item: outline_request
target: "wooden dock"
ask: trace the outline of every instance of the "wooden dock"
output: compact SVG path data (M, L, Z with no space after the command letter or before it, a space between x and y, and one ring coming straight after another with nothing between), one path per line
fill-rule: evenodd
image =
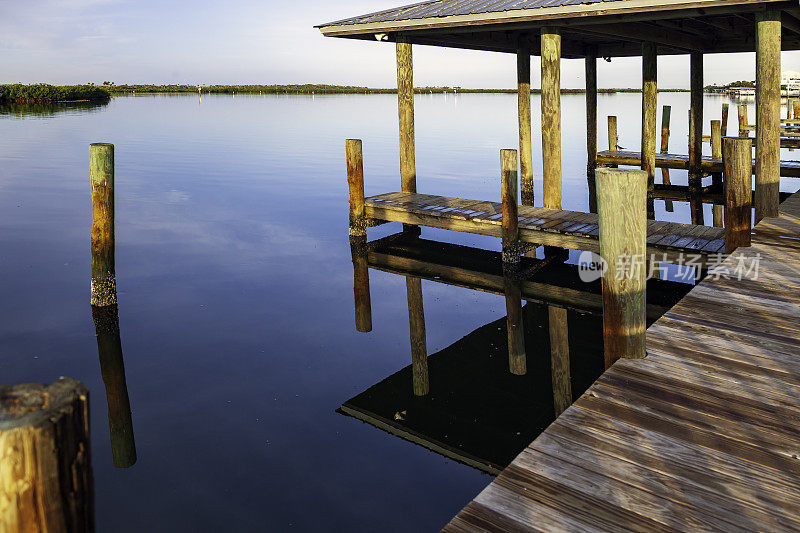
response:
M614 151L609 150L597 152L597 165L602 166L618 165L639 167L641 163L641 152L633 151ZM656 167L661 168L689 170L689 156L684 154L656 153L655 158ZM800 177L800 161L781 160L780 165L780 177ZM703 171L709 173L722 173L724 169L722 159L715 159L704 155L701 159ZM755 161L753 170L755 174Z
M751 247L740 249L723 264L733 268L739 259L760 256L758 279L705 279L647 331L647 358L638 360L620 359L445 527L443 531L800 531L800 341L797 336L800 308L800 193L783 202L779 218L762 220L755 228Z
M389 221L502 237L502 208L500 203L412 193L393 192L365 198L365 217L372 220L371 224ZM599 252L598 228L598 214L548 209L540 207L518 206L520 241L551 246ZM667 254L666 261L683 252L705 255L724 252L724 232L723 228L647 220L648 253Z

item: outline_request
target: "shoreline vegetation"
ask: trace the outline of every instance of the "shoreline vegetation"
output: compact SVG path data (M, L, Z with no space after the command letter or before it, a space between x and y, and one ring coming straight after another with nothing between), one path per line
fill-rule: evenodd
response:
M284 94L290 95L343 94L396 94L395 88L374 88L359 86L347 86L316 84L288 85L208 85L204 86L190 85L131 85L127 84L119 85L107 82L100 86L91 84L83 85L61 86L45 84L10 84L0 85L0 102L27 103L60 102L106 102L113 96L122 96L140 94ZM415 87L415 94L456 94L460 93L479 94L515 94L517 89L480 89L443 86L445 87ZM599 94L630 93L639 93L642 89L630 88L597 89ZM583 94L586 90L563 88L561 94ZM659 92L689 92L685 89L659 89ZM540 89L531 88L531 94L540 94Z

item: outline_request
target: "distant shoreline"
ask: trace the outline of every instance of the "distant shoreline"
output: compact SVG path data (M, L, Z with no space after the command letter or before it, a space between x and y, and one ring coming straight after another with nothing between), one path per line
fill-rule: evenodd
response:
M182 85L121 85L107 84L100 86L90 85L61 86L45 84L7 84L0 86L0 103L52 103L75 102L106 102L113 96L123 96L141 94L222 94L307 95L370 94L396 94L397 90L393 88L374 88L366 87L310 84L298 85L212 85L204 86ZM517 89L482 89L441 86L437 87L415 87L415 94L516 94ZM640 93L642 89L630 88L597 89L599 94ZM575 89L563 88L561 94L585 94L585 89ZM659 89L659 92L689 92L685 89ZM541 94L541 89L531 88L531 94Z

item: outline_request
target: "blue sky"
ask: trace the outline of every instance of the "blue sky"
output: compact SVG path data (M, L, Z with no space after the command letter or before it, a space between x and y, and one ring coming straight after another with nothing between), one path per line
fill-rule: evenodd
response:
M313 25L412 2L400 0L297 0L291 1L257 0L0 0L0 82L100 83L106 80L122 83L301 83L312 82L389 87L396 83L393 44L323 38ZM418 46L415 50L415 84L475 87L513 87L515 83L515 60L513 55ZM753 54L706 56L705 81L720 82L754 78ZM599 65L599 83L602 88L640 85L640 59L619 59ZM688 56L659 59L660 87L688 87ZM583 87L583 62L565 59L561 83L565 87ZM800 70L800 56L796 53L783 53L783 68ZM533 82L538 85L538 62L534 59Z

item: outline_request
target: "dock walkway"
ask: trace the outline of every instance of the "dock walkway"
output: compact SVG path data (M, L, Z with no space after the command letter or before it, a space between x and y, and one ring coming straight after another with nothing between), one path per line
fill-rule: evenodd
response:
M601 166L616 165L641 166L641 152L635 151L607 151L597 152L597 164ZM689 155L656 153L655 162L656 167L661 168L688 170L689 164ZM782 160L780 164L780 177L800 177L800 161ZM721 159L704 156L701 162L703 171L709 173L723 173L723 163ZM753 171L755 174L755 162L753 162Z
M365 198L365 216L377 221L391 221L501 237L502 207L499 203L412 193L393 192ZM597 214L523 206L519 206L518 211L520 241L590 251L599 251L599 230ZM724 229L715 227L648 220L647 225L648 253L666 253L668 257L684 252L705 255L724 252Z
M760 257L758 279L706 278L647 331L647 358L640 360L619 360L443 529L447 531L800 531L800 340L797 333L800 322L800 193L782 203L780 218L763 220L755 227L751 247L738 250L725 264L733 265L741 257Z

